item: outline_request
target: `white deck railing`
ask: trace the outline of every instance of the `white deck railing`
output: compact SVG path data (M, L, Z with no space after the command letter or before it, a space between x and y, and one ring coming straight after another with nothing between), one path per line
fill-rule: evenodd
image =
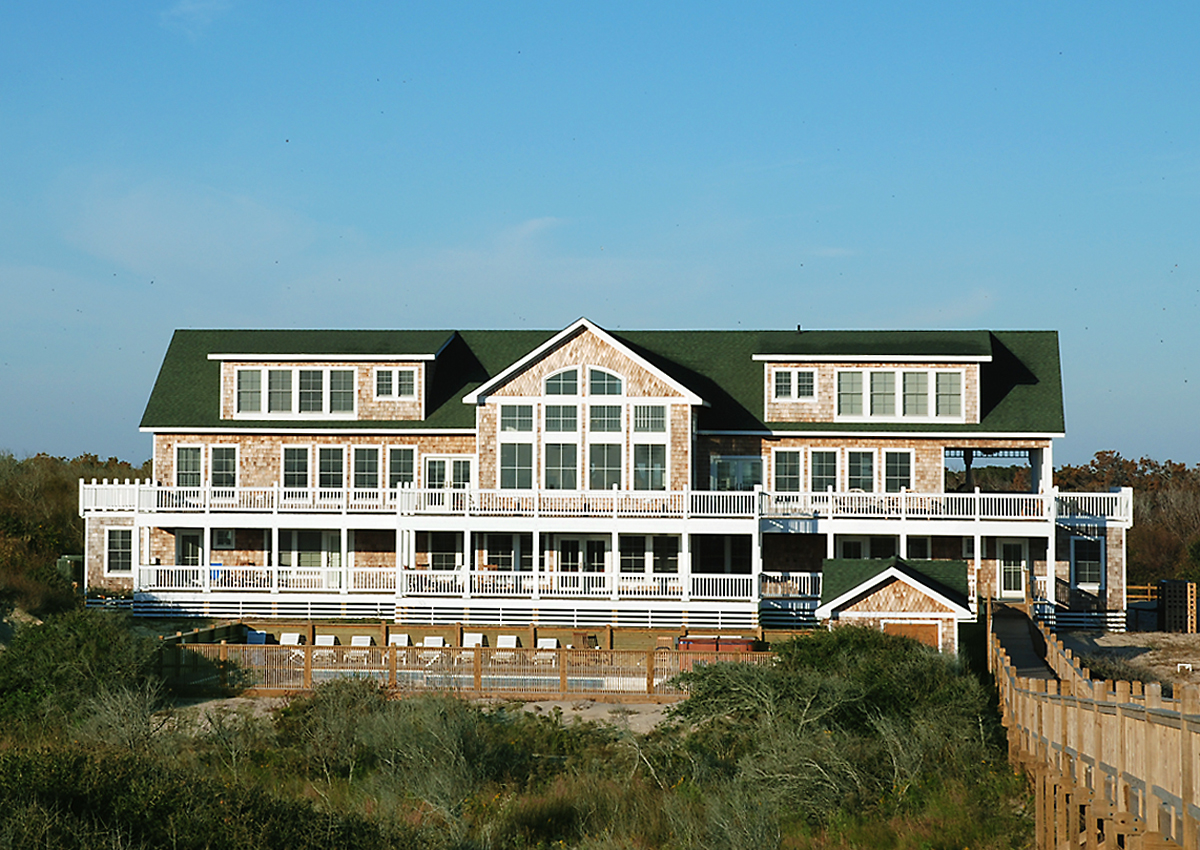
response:
M405 596L535 598L613 598L628 599L679 599L755 600L754 576L717 574L663 574L591 572L473 570L401 570L373 568L304 568L300 567L226 566L216 564L209 566L143 565L138 568L137 590L144 592L194 592L251 591L275 593L304 592L392 593L398 590ZM804 589L790 595L820 595L820 574L784 574L805 577L794 587Z
M1132 522L1133 500L1130 488L1108 493L958 493L776 492L764 490L745 492L707 491L529 491L418 488L386 489L257 487L253 488L167 487L144 482L94 482L80 484L80 513L117 512L168 513L345 513L380 512L419 515L524 516L532 517L753 518L877 518L923 520L999 520Z

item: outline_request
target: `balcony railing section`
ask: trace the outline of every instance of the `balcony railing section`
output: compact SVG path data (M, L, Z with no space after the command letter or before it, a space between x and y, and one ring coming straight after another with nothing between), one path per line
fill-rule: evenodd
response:
M821 573L815 572L781 572L769 573L763 572L760 576L760 598L819 598L821 591Z
M1133 499L1129 488L1109 493L930 493L906 491L894 493L853 492L701 491L527 491L399 487L392 489L248 487L227 488L162 486L146 482L93 482L80 485L80 513L126 512L159 513L386 513L406 515L656 518L870 518L967 521L976 520L1095 522L1132 523Z

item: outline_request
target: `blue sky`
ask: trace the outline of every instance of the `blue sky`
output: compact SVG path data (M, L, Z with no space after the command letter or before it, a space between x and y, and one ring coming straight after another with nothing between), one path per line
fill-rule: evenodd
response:
M798 3L515 4L178 2L50 4L11 0L0 7L0 380L0 450L146 458L151 444L136 425L175 327L563 327L582 314L608 328L1046 328L1060 331L1069 430L1055 461L1084 462L1097 450L1200 462L1200 208L1200 7L1193 3L1124 4Z

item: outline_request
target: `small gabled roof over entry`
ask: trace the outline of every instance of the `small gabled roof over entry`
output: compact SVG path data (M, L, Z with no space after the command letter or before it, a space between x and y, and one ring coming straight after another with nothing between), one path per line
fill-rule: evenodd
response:
M817 618L828 619L838 612L855 605L896 582L902 583L939 609L942 615L965 619L972 617L968 597L968 564L964 561L908 561L898 558L882 559L827 559L823 562L821 603L816 610ZM880 614L918 613L916 609L879 610ZM933 613L928 608L919 613Z

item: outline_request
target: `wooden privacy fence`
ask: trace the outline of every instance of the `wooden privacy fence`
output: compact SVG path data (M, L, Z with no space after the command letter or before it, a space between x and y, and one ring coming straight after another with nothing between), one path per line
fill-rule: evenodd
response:
M714 662L772 664L774 653L637 650L505 648L348 647L205 644L164 645L160 657L161 671L168 685L179 692L210 692L237 689L252 695L280 695L310 690L323 682L339 678L369 678L398 691L456 692L469 697L499 697L532 699L596 697L670 702L687 695L673 679L680 673Z
M997 637L989 631L989 663L993 667L1012 762L1024 769L1033 782L1036 804L1036 835L1038 848L1179 848L1198 850L1200 811L1194 801L1200 760L1200 685L1175 685L1175 698L1163 697L1161 684L1091 681L1087 672L1051 634L1046 654L1055 668L1067 661L1072 669L1055 681L1018 677Z

